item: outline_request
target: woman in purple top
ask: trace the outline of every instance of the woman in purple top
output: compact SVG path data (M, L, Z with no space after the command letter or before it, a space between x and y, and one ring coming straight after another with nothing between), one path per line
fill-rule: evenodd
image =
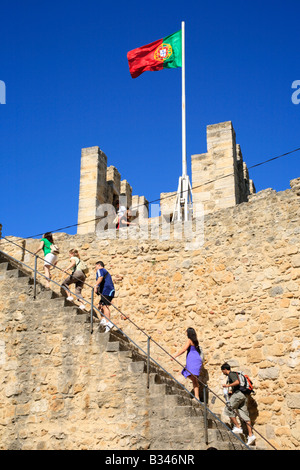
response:
M186 367L182 370L182 374L185 378L189 378L193 383L194 391L195 398L199 400L199 386L198 377L199 377L202 365L202 360L200 352L199 344L195 330L192 328L187 328L187 334L188 340L184 347L180 351L174 355L174 359L187 351L186 363Z

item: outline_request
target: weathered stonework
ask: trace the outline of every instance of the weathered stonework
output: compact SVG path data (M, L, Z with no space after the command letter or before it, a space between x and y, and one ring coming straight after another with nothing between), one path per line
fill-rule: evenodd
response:
M251 413L255 428L279 449L300 449L300 412L299 408L300 386L300 330L299 326L300 300L300 178L291 181L291 189L281 192L266 190L250 196L248 202L207 214L204 220L204 244L194 249L186 240L174 239L171 231L171 239L99 239L93 234L71 236L66 234L55 234L55 241L61 249L58 266L64 268L68 265L68 249L77 248L90 269L86 283L94 285L94 262L101 258L110 272L124 278L115 282L117 294L114 304L171 354L175 353L186 340L186 327L193 326L196 330L205 354L205 365L202 377L213 391L221 395L224 378L220 372L220 365L227 360L235 368L249 373L257 392L251 404ZM22 375L34 370L38 374L43 388L52 374L56 374L58 383L71 366L66 348L74 350L81 340L80 326L69 325L64 327L64 336L50 334L50 345L42 344L43 334L50 324L55 328L63 321L59 312L48 315L44 320L41 312L41 324L32 327L31 348L37 347L37 355L33 364L22 364L22 349L16 357L13 346L4 353L10 358L8 370L4 370L1 380L4 396L18 393L18 387L22 385ZM111 390L120 372L115 365L111 373L93 360L93 347L83 343L81 364L71 382L76 385L77 394L71 392L75 408L71 416L60 416L58 423L53 415L49 423L45 417L44 426L48 436L59 445L60 434L66 424L82 445L94 437L93 430L98 424L93 418L99 391ZM106 393L101 395L102 419L110 425L106 443L99 440L97 446L120 448L126 448L133 430L126 429L126 439L122 438L116 425L122 406L117 394L113 406L105 403ZM28 322L16 302L22 296L22 292L15 292L13 298L7 298L7 287L2 286L0 324L3 333L5 315L13 315L15 340L21 346L19 336ZM31 409L25 402L16 409L3 401L0 410L2 431L11 415L27 416L33 427L36 420L36 409ZM141 346L146 349L145 336L128 322L120 320L120 314L112 310L112 320ZM171 362L159 348L152 346L153 357L183 383L181 367ZM33 261L27 253L2 239L0 248L33 267ZM49 358L49 371L40 371L38 350L42 347ZM65 406L72 397L57 395L53 389L53 407ZM138 396L129 399L133 415L139 414L142 409ZM34 251L38 245L38 240L23 240L24 248ZM121 387L139 387L138 383L133 385L124 373ZM41 390L36 406L42 410L45 398ZM30 427L23 431L23 442L29 442ZM54 280L60 283L65 274L55 271ZM222 413L217 403L208 405L214 412ZM84 290L85 299L90 299L91 290L87 285ZM76 414L83 419L79 427L71 424L76 422ZM7 338L12 330L10 324L4 332ZM93 380L84 373L93 370ZM43 261L39 260L39 270L43 270ZM64 359L57 353L65 350ZM21 372L16 379L14 368ZM9 237L13 241L20 242L17 238ZM39 331L38 337L34 332L37 327Z
M204 450L212 444L221 450L246 450L245 446L214 416L209 417L207 436L204 429L203 408L194 402L189 392L151 361L149 379L146 374L146 357L122 332L114 330L106 334L95 328L91 336L89 321L90 315L77 308L74 304L46 289L37 281L35 301L33 295L33 278L29 276L26 268L0 251L0 292L5 291L5 300L0 309L1 340L0 347L0 450L162 450Z

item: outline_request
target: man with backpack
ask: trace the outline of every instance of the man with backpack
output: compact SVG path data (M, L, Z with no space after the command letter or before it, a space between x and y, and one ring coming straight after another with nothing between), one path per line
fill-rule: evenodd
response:
M104 264L102 261L98 261L95 266L96 270L96 283L94 289L94 293L101 296L98 309L99 308L108 320L108 322L104 317L100 322L100 324L106 327L104 332L108 332L114 325L110 322L110 311L109 307L114 297L115 291L114 285L110 273L104 268Z
M229 417L234 426L232 432L242 435L243 431L241 426L238 422L234 411L236 409L241 420L245 421L247 426L248 434L247 446L251 444L256 440L256 438L253 433L247 405L248 401L248 397L251 392L251 382L249 383L243 374L231 371L231 367L228 363L224 363L221 367L222 373L228 378L227 382L223 387L224 389L231 388L232 392L229 401L229 405L225 407L224 414Z

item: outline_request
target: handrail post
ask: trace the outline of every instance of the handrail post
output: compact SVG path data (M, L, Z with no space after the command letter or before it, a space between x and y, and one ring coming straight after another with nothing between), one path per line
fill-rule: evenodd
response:
M37 273L37 255L35 255L34 270L34 288L33 297L35 301L36 299L36 289Z
M207 387L208 387L205 383L203 389L204 407L204 418L205 436L205 440L207 446L208 444L208 428L207 411Z
M91 295L91 312L90 316L91 328L91 335L93 332L93 318L94 302L94 288L92 288Z
M148 390L150 386L150 344L151 338L152 337L148 336L147 341L147 386Z

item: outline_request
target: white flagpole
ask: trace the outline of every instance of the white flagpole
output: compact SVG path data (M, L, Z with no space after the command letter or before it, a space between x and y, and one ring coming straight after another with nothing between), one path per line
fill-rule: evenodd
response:
M182 75L182 175L184 178L187 174L186 149L186 107L185 84L185 23L186 22L182 21Z
M183 20L181 24L182 40L182 174L179 181L176 200L173 215L173 221L182 221L182 215L184 221L188 221L191 216L191 210L192 196L191 187L188 174L187 173L186 142L186 104L185 81L185 23Z

